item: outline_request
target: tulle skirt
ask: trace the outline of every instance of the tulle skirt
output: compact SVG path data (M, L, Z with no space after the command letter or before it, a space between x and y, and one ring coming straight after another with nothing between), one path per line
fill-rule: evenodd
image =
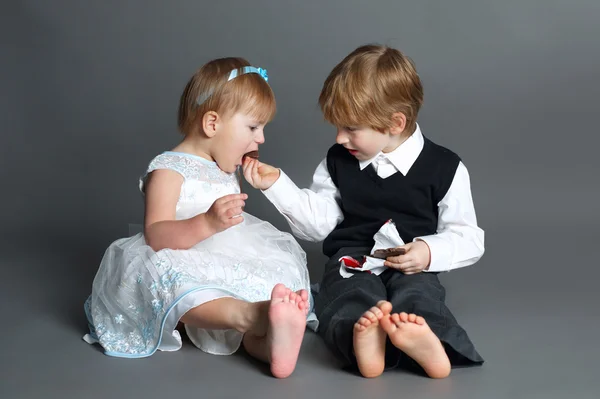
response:
M143 234L117 240L107 249L93 283L92 293L84 305L91 332L84 339L89 342L99 342L107 355L123 357L143 357L152 355L156 350L173 351L181 348L181 337L175 328L181 316L191 309L209 301L225 297L232 297L252 302L268 300L275 284L282 283L294 291L304 289L311 292L305 252L290 234L278 230L269 223L244 213L244 221L199 243L191 249L185 250L164 249L156 252L146 244ZM242 334L234 330L204 330L186 325L186 332L193 343L205 352L224 355L234 353L241 344Z

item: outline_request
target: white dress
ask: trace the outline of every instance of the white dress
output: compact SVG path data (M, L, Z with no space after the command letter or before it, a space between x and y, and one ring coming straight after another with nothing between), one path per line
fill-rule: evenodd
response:
M310 290L305 252L290 234L278 230L269 223L244 213L244 222L210 237L187 250L164 249L156 252L146 244L143 234L117 240L107 249L93 282L92 293L84 305L91 332L83 338L90 343L99 342L107 355L123 357L144 357L152 355L156 350L174 351L181 347L181 337L175 328L179 319L190 309L217 298L233 297L252 302L268 300L275 284L282 283L294 291L301 289ZM223 172L215 163L193 155L175 152L166 152L154 158L139 182L142 193L147 175L156 169L171 169L182 175L184 179L176 209L176 219L186 219L207 211L215 200L226 195L241 192L236 175ZM192 342L205 352L224 355L234 353L241 344L242 334L234 330L206 330L186 326L186 331Z

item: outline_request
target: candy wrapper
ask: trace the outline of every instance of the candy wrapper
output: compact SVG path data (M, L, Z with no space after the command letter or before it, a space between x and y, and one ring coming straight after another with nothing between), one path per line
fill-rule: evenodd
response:
M358 260L348 256L344 256L339 259L340 263L340 275L345 278L349 278L358 272L365 272L379 275L388 268L384 265L385 259L379 259L369 256L364 256L363 259ZM372 254L379 249L383 249L394 248L405 244L397 230L395 224L392 220L388 220L373 237L375 244L370 253Z

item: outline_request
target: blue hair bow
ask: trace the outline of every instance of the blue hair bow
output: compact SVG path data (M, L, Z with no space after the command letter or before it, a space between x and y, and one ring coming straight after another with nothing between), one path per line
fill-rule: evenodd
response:
M244 74L251 73L256 73L260 75L264 80L268 82L268 77L267 70L262 68L259 68L251 66L246 66L241 68L232 70L229 75L228 81L229 81L235 78Z
M259 68L251 66L246 66L244 67L232 70L229 74L228 81L233 79L244 74L250 73L254 73L258 74L268 83L268 77L267 70L263 68ZM201 93L198 97L196 101L199 106L206 101L212 94L212 90L211 92Z

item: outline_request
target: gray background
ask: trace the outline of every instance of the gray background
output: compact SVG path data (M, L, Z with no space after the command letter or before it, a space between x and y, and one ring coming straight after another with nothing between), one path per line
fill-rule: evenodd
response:
M190 397L326 397L593 398L600 390L597 374L599 313L593 305L598 272L597 242L599 178L598 131L593 111L598 107L600 64L600 2L595 0L549 1L341 1L91 1L4 1L0 13L2 56L0 110L2 134L0 163L1 267L0 397ZM163 353L138 361L109 358L80 340L86 329L82 308L103 251L113 240L128 234L128 223L142 223L143 205L136 182L153 155L177 145L176 112L180 92L191 74L206 61L221 56L241 56L268 70L280 111L268 127L260 158L284 169L301 187L309 184L312 173L334 139L334 129L323 122L316 102L320 88L331 68L358 45L372 42L388 44L405 51L416 63L425 87L425 104L419 119L425 135L459 153L470 171L479 222L486 231L486 255L476 266L444 275L449 304L488 362L481 368L455 370L449 380L433 381L403 372L391 372L376 380L366 380L339 370L317 337L308 332L296 373L285 382L269 378L264 369L240 355L222 358L203 354L188 343L178 353ZM261 194L246 187L251 196L246 210L289 232L288 226ZM308 252L312 279L319 280L323 258L318 244L301 243Z

